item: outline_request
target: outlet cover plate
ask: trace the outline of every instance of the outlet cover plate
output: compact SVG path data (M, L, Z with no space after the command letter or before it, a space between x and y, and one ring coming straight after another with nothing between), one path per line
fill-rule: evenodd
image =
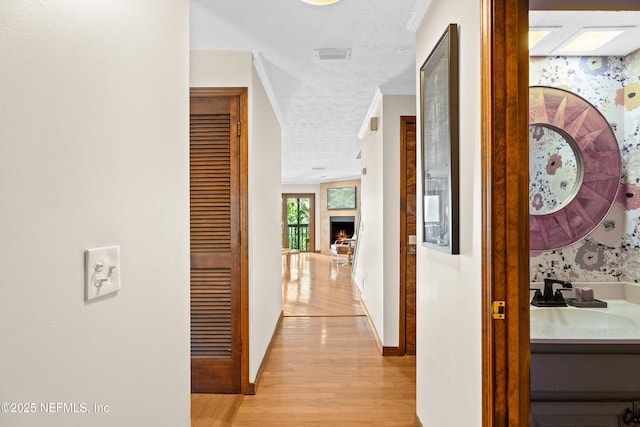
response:
M85 301L93 300L118 291L120 288L120 254L119 245L99 248L87 249L85 253Z

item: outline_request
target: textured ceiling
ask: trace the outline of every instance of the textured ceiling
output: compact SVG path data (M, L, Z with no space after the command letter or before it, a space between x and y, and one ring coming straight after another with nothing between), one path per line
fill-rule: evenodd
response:
M415 33L409 29L417 14L426 9L429 0L343 0L333 5L321 7L309 5L299 0L191 0L191 49L232 50L248 50L253 52L273 99L282 127L282 179L284 183L311 183L359 177L361 168L359 159L360 141L358 134L365 120L369 108L378 91L384 94L415 94ZM318 61L315 50L323 48L351 48L351 58L347 61Z
M387 95L415 94L415 27L427 9L431 0L342 0L330 6L318 7L296 0L191 0L191 49L251 51L282 126L282 183L313 183L359 177L361 168L358 156L360 149L359 134L373 100L380 93ZM583 27L629 26L628 35L594 53L601 55L623 55L640 47L640 12L531 11L530 26L557 27L556 31L532 50L531 55L553 55L555 49ZM317 61L316 50L325 48L351 48L351 58L347 61Z

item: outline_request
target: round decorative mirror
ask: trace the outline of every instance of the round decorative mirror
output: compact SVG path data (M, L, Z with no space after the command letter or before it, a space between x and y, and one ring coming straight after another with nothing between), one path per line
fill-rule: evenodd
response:
M576 94L552 87L532 86L529 91L530 203L529 208L530 250L538 251L562 248L588 235L603 220L615 199L620 180L621 160L617 141L607 121L595 107Z
M553 213L565 207L575 196L582 183L583 175L583 160L580 152L573 139L560 129L545 123L531 123L529 127L529 215L541 215Z

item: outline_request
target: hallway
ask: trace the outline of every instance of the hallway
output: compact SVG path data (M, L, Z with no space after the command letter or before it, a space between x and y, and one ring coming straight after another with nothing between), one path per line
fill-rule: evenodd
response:
M415 357L382 357L370 330L360 302L358 289L351 283L350 266L342 265L325 255L303 253L292 256L290 268L283 265L283 300L284 317L281 329L274 339L273 347L257 392L256 396L226 395L192 395L192 427L232 426L237 427L370 426L389 427L412 426L415 412Z

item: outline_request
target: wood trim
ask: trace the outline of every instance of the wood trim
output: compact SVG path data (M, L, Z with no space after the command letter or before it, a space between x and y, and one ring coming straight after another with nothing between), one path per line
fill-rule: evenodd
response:
M483 330L482 364L483 368L483 427L527 425L529 421L529 326L528 291L529 273L528 240L528 163L528 0L482 0L481 43L481 118L483 199L483 284L482 326ZM506 301L506 320L492 320L491 307L494 300Z
M190 95L193 97L205 97L218 96L222 97L227 96L238 96L243 97L243 91L246 95L247 88L241 87L190 87ZM242 111L241 114L242 117Z
M420 419L416 413L414 420L414 422L413 427L423 427L423 425Z
M288 248L288 232L287 228L288 224L287 213L287 202L286 204L287 193L282 193L281 196L281 248Z
M395 347L383 346L382 353L383 356L401 356L405 355L404 351L402 350L401 350L400 346Z
M192 253L190 258L191 260L191 268L216 268L216 266L229 264L232 262L232 258L231 254L227 252L228 253Z
M241 194L240 200L241 222L240 232L241 252L241 320L242 350L242 361L241 386L243 394L250 394L251 388L251 384L249 380L249 344L250 342L249 327L249 237L248 233L249 227L249 193L250 189L248 180L249 174L248 160L249 150L248 101L248 88L234 89L240 93L240 178L241 184L240 188Z
M390 346L383 346L382 342L375 327L365 303L361 299L360 303L365 313L366 318L371 332L376 342L376 344L382 356L400 356L404 355L404 351L401 351L399 346L394 347Z
M255 395L259 386L261 382L262 378L267 362L270 357L276 336L280 333L282 327L282 323L284 318L284 311L281 311L280 315L275 327L270 341L266 350L263 358L259 368L257 372L255 382L249 384L249 395Z
M360 303L365 313L365 316L367 320L370 330L375 340L381 354L384 355L384 348L381 340L376 329L369 312L364 301L361 300Z
M406 348L406 296L407 292L406 285L406 272L407 256L406 249L408 246L406 213L407 215L407 189L405 172L407 167L406 163L406 131L407 123L410 119L416 121L415 117L400 116L400 133L400 240L399 244L400 256L399 264L400 268L399 313L400 317L399 322L399 343L398 350L399 354L405 354Z

